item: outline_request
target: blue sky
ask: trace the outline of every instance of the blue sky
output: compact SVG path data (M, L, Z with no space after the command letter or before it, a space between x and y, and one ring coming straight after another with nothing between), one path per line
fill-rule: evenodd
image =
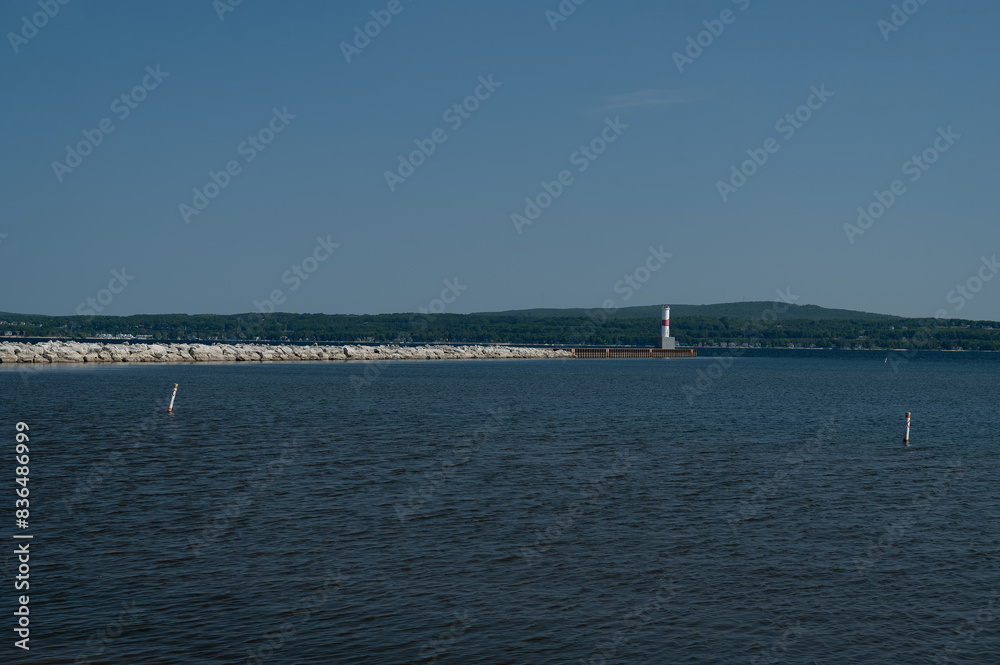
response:
M588 0L557 21L558 1L496 3L422 0L284 3L246 0L223 14L211 0L162 3L40 0L55 15L38 19L39 1L11 0L0 9L3 155L4 214L0 224L0 311L70 315L109 286L114 269L127 276L101 313L245 313L280 289L277 309L296 312L375 313L425 309L458 279L447 311L770 300L788 288L803 303L909 315L1000 319L1000 281L975 281L985 258L1000 253L995 178L1000 146L996 2L911 1L890 30L894 2ZM861 234L844 231L896 181L900 195ZM719 190L750 155L767 157L735 191ZM546 188L559 195L528 224L515 223ZM935 160L913 181L904 164L929 149ZM344 49L370 21L388 18L360 48ZM702 49L679 69L675 57L702 33ZM657 271L645 272L651 248L671 255ZM797 111L803 119L792 135L775 124ZM227 185L201 201L212 172ZM432 154L412 157L419 166L397 170L419 144ZM87 141L97 144L77 161L66 150ZM638 289L614 288L627 274L640 279ZM973 279L971 298L949 293ZM832 93L821 103L812 90Z

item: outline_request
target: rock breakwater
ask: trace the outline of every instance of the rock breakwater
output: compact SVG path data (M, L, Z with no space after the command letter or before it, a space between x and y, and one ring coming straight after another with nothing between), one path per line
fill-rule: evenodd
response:
M168 362L287 361L316 361L449 359L564 358L574 357L569 351L552 349L499 346L435 346L405 347L389 345L375 346L346 345L342 346L306 346L250 344L145 344L49 341L38 343L24 343L10 342L0 343L0 363Z

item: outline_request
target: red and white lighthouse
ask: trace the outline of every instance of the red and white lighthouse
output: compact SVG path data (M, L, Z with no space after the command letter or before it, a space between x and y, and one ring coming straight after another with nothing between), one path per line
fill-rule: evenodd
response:
M674 349L676 345L675 339L670 336L670 307L663 304L661 312L661 328L660 349Z

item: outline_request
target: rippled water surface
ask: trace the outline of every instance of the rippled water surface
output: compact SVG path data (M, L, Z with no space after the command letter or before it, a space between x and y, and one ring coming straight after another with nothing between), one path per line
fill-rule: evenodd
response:
M1000 663L1000 422L996 387L1000 355L927 352L893 370L882 354L862 352L781 352L734 359L477 361L189 365L0 367L4 444L12 455L17 420L31 426L31 654L12 647L16 593L6 581L3 662L74 663L574 663ZM914 412L911 447L902 446L904 411ZM16 575L14 556L4 555L4 579ZM174 382L180 384L175 411L165 412ZM13 487L11 454L5 483Z

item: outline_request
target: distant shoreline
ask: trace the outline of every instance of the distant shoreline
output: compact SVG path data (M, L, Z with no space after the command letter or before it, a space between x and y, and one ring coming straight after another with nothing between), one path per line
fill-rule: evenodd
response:
M550 347L639 348L657 345L662 321L660 305L598 309L535 309L488 313L460 314L405 313L352 315L273 312L226 315L210 314L166 314L45 316L0 312L0 340L27 342L54 340L111 343L250 343L297 346L301 344L338 345L468 345ZM723 348L732 343L783 349L792 344L797 348L852 349L858 345L867 349L888 350L917 345L924 349L1000 350L1000 322L947 318L911 318L786 303L776 308L773 300L696 306L672 304L673 330L680 344L697 350Z
M480 343L476 342L379 342L308 340L286 341L264 340L253 341L225 340L156 340L133 338L112 339L104 338L89 338L0 336L0 347L6 344L41 344L53 342L68 343L114 345L150 345L173 346L183 345L222 346L310 347L395 348L411 349L420 348L464 348L468 347L555 350L574 348L608 348L613 349L652 348L644 345L586 344L560 344L509 342ZM751 351L860 351L904 352L912 349L903 347L879 347L858 349L841 347L802 347L772 346L762 347L736 346L732 347L679 344L677 349L693 349L701 353L705 352L738 350ZM973 352L988 353L1000 350L962 349L919 349L923 351Z
M407 346L394 345L320 344L169 343L161 344L124 340L87 342L49 340L36 343L0 341L0 364L103 363L156 363L354 361L516 359L579 358L570 348L506 345L460 345L450 344ZM695 347L699 356L706 358L734 355L753 357L756 353L817 351L883 354L906 352L905 348L883 349L803 348ZM998 353L965 349L935 349L922 351L945 351L955 353ZM623 347L604 346L575 348L646 349L650 347Z

